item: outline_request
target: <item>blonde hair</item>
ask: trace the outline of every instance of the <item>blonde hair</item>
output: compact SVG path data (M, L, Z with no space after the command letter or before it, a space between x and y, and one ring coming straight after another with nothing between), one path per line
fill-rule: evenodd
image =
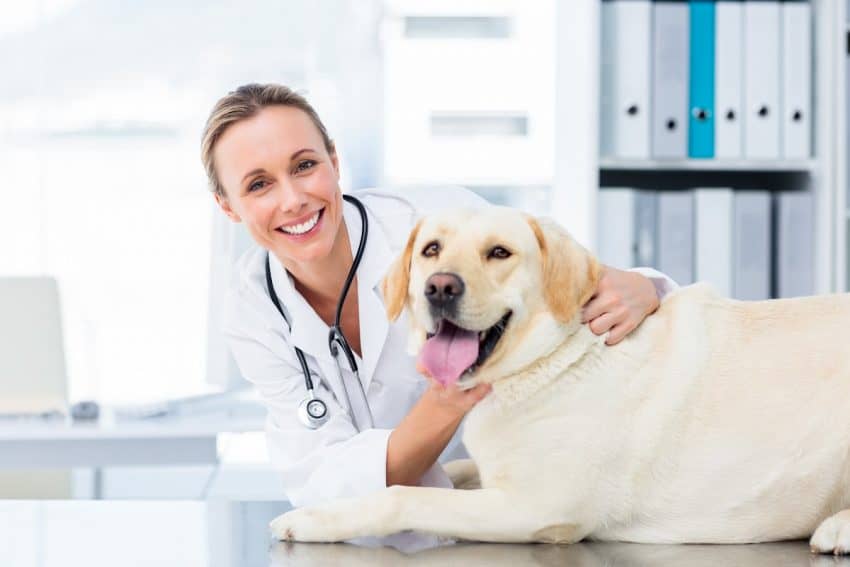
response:
M294 107L304 111L319 131L326 149L331 154L335 153L334 143L330 138L325 127L315 110L304 97L288 87L277 84L252 84L239 87L222 98L216 103L208 118L203 132L201 146L201 158L207 175L210 191L222 197L226 196L224 189L218 177L213 156L215 145L228 127L235 123L252 117L265 107L278 105Z

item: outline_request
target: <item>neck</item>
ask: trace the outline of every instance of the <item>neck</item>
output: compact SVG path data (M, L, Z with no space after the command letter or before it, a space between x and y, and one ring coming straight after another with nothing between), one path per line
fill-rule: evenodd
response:
M580 379L587 367L596 368L600 351L606 347L604 343L606 335L598 336L592 333L587 325L581 325L578 317L565 327L565 337L561 344L548 354L522 369L493 382L493 396L498 403L506 406L515 404L530 397L554 382L562 379L569 375L576 379Z
M295 262L288 258L279 258L282 264L295 280L295 287L310 304L317 304L336 303L342 290L344 283L353 260L347 227L344 218L341 223L330 254L322 258L307 262Z

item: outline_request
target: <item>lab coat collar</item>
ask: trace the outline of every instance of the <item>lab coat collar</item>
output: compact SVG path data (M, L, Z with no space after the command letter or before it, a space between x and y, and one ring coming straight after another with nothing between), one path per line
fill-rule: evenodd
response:
M369 207L365 204L369 225L368 238L356 279L358 292L362 359L355 354L363 387L367 390L388 334L389 327L380 290L380 283L393 258L386 234ZM295 288L293 279L272 254L270 260L274 286L291 324L291 343L318 360L334 361L328 349L329 326L322 321L312 308ZM356 253L362 231L360 215L356 206L344 201L343 215L348 231L353 257ZM342 367L347 369L347 363L340 354Z

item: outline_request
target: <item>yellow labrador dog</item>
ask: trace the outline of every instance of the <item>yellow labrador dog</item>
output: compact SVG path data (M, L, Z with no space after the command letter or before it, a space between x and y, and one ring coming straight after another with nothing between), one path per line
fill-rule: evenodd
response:
M494 390L466 416L464 442L473 460L446 466L456 484L481 485L469 490L393 486L368 497L338 501L326 506L292 511L272 522L272 533L283 540L332 541L411 530L470 540L509 542L576 542L585 538L656 543L743 543L810 537L814 551L850 553L850 342L850 295L839 295L746 303L722 298L703 283L679 289L666 298L657 312L617 346L608 346L580 322L580 308L594 291L599 275L598 262L556 225L507 208L495 207L476 212L458 211L425 218L411 234L405 250L385 279L383 289L390 318L396 318L406 306L411 316L413 350L419 351L419 364L436 379L466 387L487 381Z

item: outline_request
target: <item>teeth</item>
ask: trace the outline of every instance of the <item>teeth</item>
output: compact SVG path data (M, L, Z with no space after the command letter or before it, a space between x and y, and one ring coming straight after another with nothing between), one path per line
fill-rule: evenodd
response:
M303 223L296 225L284 227L280 227L282 231L291 234L302 234L307 232L313 228L318 221L320 211L317 211L314 216L307 221Z
M479 334L479 340L482 341L483 341L486 335L486 331L480 331Z

